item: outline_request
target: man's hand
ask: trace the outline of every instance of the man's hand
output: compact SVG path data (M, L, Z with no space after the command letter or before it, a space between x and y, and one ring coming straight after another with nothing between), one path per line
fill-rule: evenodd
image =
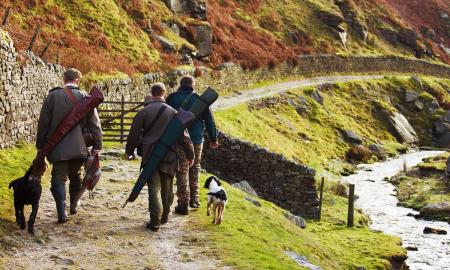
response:
M216 149L220 146L219 145L218 141L212 142L212 140L209 144L209 147L212 149Z
M124 157L124 159L129 161L137 159L136 158L136 157L133 153L132 155L125 154Z
M96 149L93 148L91 151L91 155L94 156L98 155L100 152L100 150Z

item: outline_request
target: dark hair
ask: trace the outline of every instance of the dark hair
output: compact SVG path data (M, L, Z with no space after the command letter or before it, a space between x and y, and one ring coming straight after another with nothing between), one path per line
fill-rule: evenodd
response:
M188 86L193 87L195 80L192 76L186 75L187 76L183 76L180 80L180 86Z
M75 81L77 79L81 79L82 75L80 71L76 69L72 68L70 68L65 71L63 75L63 78L65 82L71 81Z
M160 83L156 83L152 85L151 90L151 95L154 96L163 96L166 91L164 84Z

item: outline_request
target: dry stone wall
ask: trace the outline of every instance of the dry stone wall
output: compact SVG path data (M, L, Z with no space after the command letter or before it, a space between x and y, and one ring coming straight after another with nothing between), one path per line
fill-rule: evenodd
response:
M278 205L294 214L307 218L318 218L318 201L315 180L315 170L303 165L288 160L281 155L273 153L254 144L235 139L220 132L219 139L221 144L220 148L214 150L207 148L204 149L204 154L202 165L208 172L215 174L231 183L246 181L255 189L259 196Z
M8 34L0 29L0 148L3 148L12 146L21 140L34 141L37 125L37 121L43 101L49 89L61 84L62 67L45 63L31 53L27 53L24 56L25 63L19 64L19 55L16 51Z

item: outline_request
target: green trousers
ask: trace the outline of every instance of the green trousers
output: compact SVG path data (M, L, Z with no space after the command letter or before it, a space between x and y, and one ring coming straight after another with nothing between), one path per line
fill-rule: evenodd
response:
M173 176L168 175L158 170L153 174L152 178L147 181L148 189L148 195L150 218L150 222L154 225L158 225L159 227L162 215L169 215L171 206L173 202L174 197L173 190Z

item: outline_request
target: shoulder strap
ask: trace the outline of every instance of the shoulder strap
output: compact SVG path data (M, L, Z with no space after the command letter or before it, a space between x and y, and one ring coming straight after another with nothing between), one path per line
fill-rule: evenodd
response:
M190 100L194 95L194 92L193 92L187 96L183 101L180 106L180 108L186 109L186 110L190 108L185 108L185 106L187 106Z
M163 113L167 108L167 105L163 104L163 105L159 110L157 114L149 125L144 131L142 134L142 138L143 137L151 130L154 125L159 119Z
M73 105L77 104L77 100L72 91L68 87L64 87L65 94L67 95L70 100L72 104Z

